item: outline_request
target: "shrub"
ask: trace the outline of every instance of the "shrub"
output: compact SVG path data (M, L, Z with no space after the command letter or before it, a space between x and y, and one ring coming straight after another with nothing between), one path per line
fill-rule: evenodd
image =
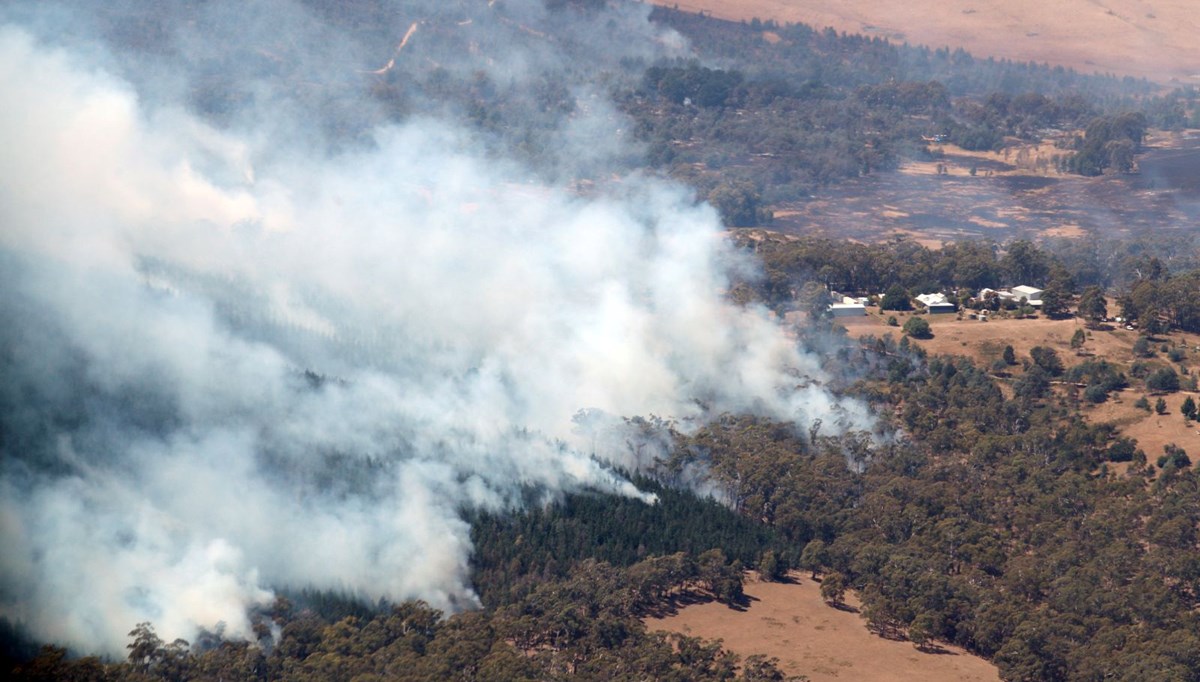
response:
M1136 448L1136 443L1132 438L1122 437L1116 440L1106 453L1106 458L1112 462L1123 462L1132 461Z
M1154 354L1154 350L1146 337L1142 336L1136 340L1133 346L1132 351L1135 356L1145 358L1152 357Z
M1036 346L1031 349L1030 354L1035 364L1051 376L1057 376L1062 374L1064 370L1063 364L1054 349L1040 346Z
M1085 399L1092 403L1103 403L1107 398L1108 393L1103 386L1095 384L1087 386L1084 392Z
M1182 448L1172 443L1170 443L1164 446L1164 455L1160 456L1156 463L1160 468L1164 468L1168 463L1174 466L1174 468L1183 468L1191 466L1191 460Z
M1154 369L1154 364L1138 361L1137 361L1130 366L1130 375L1138 379L1143 379L1148 376Z
M921 317L912 317L904 323L902 330L904 334L910 337L918 339L928 339L934 337L929 323Z
M1077 327L1070 341L1070 347L1073 349L1080 349L1085 343L1086 339L1084 331Z
M1178 391L1180 387L1179 375L1171 368L1167 367L1154 371L1151 375L1146 378L1146 385L1149 390L1160 392L1171 392Z

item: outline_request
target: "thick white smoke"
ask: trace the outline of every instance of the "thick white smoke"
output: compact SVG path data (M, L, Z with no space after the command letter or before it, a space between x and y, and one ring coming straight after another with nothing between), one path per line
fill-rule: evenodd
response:
M299 146L281 150L268 133L220 130L171 103L146 104L133 85L12 25L0 28L0 136L5 153L0 161L0 349L3 458L0 471L0 614L45 639L120 655L133 624L149 619L167 641L224 622L227 636L248 636L247 607L268 602L276 585L343 589L371 598L419 598L449 610L474 605L467 567L471 548L462 510L511 508L530 490L550 495L582 487L642 496L592 455L590 442L572 431L572 415L588 407L613 415L658 415L687 421L728 410L753 410L788 419L863 427L868 421L860 406L839 403L819 385L822 372L761 310L736 308L722 298L731 268L744 267L726 248L715 213L678 187L647 177L629 177L591 196L528 181L529 170L481 152L473 135L427 118L376 128L373 143L332 155ZM636 467L632 452L596 452L602 460Z

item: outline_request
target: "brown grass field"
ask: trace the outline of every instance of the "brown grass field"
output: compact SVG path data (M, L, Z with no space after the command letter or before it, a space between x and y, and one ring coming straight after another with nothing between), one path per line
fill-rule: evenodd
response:
M819 28L832 27L840 31L884 37L895 42L965 49L978 57L994 57L1067 66L1085 73L1097 72L1146 78L1166 84L1200 84L1200 8L1194 0L906 0L805 0L655 0L657 4L739 21L755 18L804 23Z
M748 579L744 590L750 599L749 608L739 611L716 602L688 606L667 617L647 619L646 624L652 630L658 629L723 640L725 648L741 655L764 654L779 659L781 669L790 674L807 676L814 682L854 680L864 682L944 682L999 681L999 674L995 666L958 648L942 644L938 653L921 653L910 642L886 640L868 632L865 620L854 611L836 609L825 604L819 594L819 585L804 574L792 572L793 583L771 583ZM851 608L858 605L852 594L846 598Z

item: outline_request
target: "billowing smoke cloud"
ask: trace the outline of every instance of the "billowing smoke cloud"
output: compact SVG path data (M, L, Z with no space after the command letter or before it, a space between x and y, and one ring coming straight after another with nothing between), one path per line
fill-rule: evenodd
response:
M124 72L119 54L49 43L36 22L0 27L0 129L5 153L0 161L0 446L0 614L42 638L120 655L132 624L148 619L168 641L223 623L229 636L248 636L247 608L271 601L274 586L344 589L368 598L420 598L447 610L472 606L466 509L511 509L532 492L546 497L582 487L646 497L608 467L645 465L631 449L601 448L579 430L575 414L657 415L691 423L722 411L753 410L783 418L862 428L868 421L859 405L839 403L820 386L821 370L761 310L736 308L722 298L729 272L749 266L727 250L715 213L678 186L635 174L585 194L545 181L525 164L506 160L479 134L423 113L367 126L357 142L334 149L296 131L297 111L245 104L228 117L197 115L195 102L166 97L181 80L163 71L139 79ZM598 98L576 111L555 132L567 153L592 146L589 165L623 155L611 140L622 121Z

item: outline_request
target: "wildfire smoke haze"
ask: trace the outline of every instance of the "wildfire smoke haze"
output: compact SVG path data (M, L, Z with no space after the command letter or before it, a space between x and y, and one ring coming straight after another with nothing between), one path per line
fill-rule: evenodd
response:
M553 15L538 3L478 3L438 24L436 7L385 3L396 25L383 52L357 45L310 2L186 3L186 20L160 22L136 51L99 28L146 10L144 2L87 12L91 5L15 4L0 15L0 130L6 152L0 164L0 450L0 615L43 640L120 655L133 624L151 620L166 642L223 624L226 637L251 637L247 609L269 602L278 586L340 589L371 599L421 599L448 610L473 607L465 509L511 509L536 490L544 499L583 487L650 499L609 468L642 466L628 449L601 446L576 432L571 418L585 408L614 416L659 415L687 424L724 411L752 410L785 419L862 429L870 423L863 407L826 392L817 358L802 354L763 310L733 306L723 298L730 274L752 267L727 248L715 212L679 186L634 173L587 198L567 190L566 180L582 168L623 170L622 119L579 79L566 81L573 106L546 119L544 166L508 156L453 108L407 100L404 116L385 115L368 73L393 51L397 73L413 58L435 60L451 80L483 68L520 104L526 89L568 71L557 42L522 43L520 25L594 34L595 50L605 47L600 26L637 27L660 50L679 42L649 25L643 8L622 6L603 14ZM467 20L475 55L438 47L441 28ZM397 39L416 19L429 20L399 52ZM258 54L259 65L237 70L238 58ZM287 69L283 81L264 78L263 69ZM297 72L327 87L314 95ZM213 78L228 99L211 98Z

